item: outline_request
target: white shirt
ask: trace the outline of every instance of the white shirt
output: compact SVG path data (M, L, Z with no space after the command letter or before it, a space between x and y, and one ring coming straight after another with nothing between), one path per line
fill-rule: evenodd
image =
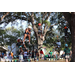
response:
M55 50L53 54L56 55L56 51Z
M60 51L60 57L62 55L64 51Z
M27 52L25 50L24 55L25 56L27 56Z

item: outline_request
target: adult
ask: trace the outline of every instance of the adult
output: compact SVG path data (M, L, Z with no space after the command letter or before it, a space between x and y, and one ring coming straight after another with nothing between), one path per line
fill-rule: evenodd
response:
M23 42L25 48L25 43L24 42L27 36L29 39L29 43L30 45L30 40L31 28L33 27L29 26L27 26L29 27L25 29L25 32Z
M26 62L27 60L27 50L25 49L24 54L24 58Z
M70 52L71 52L69 48L68 49L68 44L65 44L65 50L64 48L65 56L65 61L68 62L70 57Z

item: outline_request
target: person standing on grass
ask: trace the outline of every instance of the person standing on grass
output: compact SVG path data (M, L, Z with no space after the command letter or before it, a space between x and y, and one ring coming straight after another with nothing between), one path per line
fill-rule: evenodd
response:
M71 51L70 50L68 47L68 44L65 44L65 50L64 48L65 57L65 61L68 62L69 62L70 54Z
M34 49L32 52L32 60L34 60Z
M13 59L13 52L11 52L11 55Z
M49 52L50 54L51 59L53 55L53 52L52 51Z
M24 54L24 58L26 62L27 60L27 50L25 49Z
M41 48L40 55L40 59L43 59L44 55L44 54Z
M37 60L37 56L38 52L36 48L35 53L35 57Z
M2 59L4 56L4 52L2 52Z

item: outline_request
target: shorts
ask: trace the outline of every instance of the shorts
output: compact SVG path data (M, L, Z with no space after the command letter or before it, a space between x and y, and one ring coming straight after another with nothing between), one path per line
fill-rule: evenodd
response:
M40 30L39 29L38 34L42 34L42 31Z
M43 54L40 54L40 57L43 57Z
M24 59L27 59L27 56L24 56Z
M25 36L25 34L30 35L29 33L24 33Z
M70 57L70 55L65 55L65 59L69 59Z

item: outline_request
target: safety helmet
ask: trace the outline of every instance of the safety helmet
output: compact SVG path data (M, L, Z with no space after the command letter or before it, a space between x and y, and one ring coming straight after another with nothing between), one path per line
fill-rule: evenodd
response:
M67 29L66 25L64 28L65 29Z
M19 39L22 40L22 38Z
M65 47L68 47L68 44L65 44Z
M22 46L19 46L19 48L22 48Z
M17 42L20 42L20 39L18 39Z
M41 23L38 23L39 26L41 26Z
M29 25L28 28L32 29L31 25L30 27Z

